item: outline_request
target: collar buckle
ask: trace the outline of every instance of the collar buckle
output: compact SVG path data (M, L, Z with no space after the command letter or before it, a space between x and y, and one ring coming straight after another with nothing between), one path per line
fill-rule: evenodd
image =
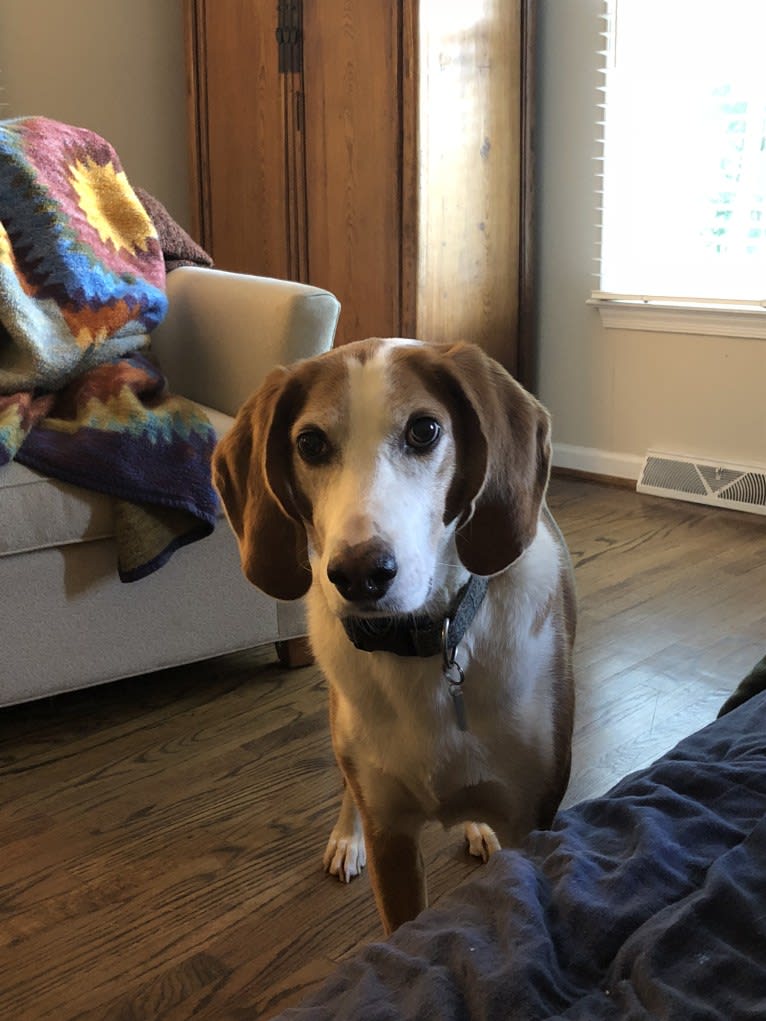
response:
M457 649L457 644L451 650L450 645L450 630L452 622L450 616L445 616L442 626L441 633L441 647L443 667L445 675L455 662L455 658Z

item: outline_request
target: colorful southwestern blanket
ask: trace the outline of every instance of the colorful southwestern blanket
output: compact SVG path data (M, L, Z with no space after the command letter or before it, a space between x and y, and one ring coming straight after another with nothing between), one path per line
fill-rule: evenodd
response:
M0 469L12 459L57 479L114 496L119 575L125 582L140 579L163 565L177 548L210 534L216 521L217 501L210 479L210 457L215 440L213 428L196 404L168 392L165 378L143 350L149 343L148 332L161 321L167 309L164 257L155 227L131 187L113 148L93 132L37 117L0 122Z

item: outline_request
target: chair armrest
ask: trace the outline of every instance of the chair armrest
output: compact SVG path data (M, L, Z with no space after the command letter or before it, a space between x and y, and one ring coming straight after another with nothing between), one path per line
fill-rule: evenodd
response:
M181 267L168 274L167 287L169 304L167 316L152 334L151 346L172 390L232 416L272 367L315 355L331 348L341 306L331 292L303 284L197 267Z

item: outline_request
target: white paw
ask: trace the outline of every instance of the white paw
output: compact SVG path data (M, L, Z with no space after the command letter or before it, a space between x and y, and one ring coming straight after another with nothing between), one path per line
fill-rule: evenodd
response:
M469 853L474 856L479 857L486 863L491 855L500 849L500 844L493 830L488 825L481 823L467 822L463 825Z
M366 853L364 839L362 833L351 835L343 834L334 829L331 835L324 853L323 862L325 870L332 875L337 875L340 880L347 883L354 877L360 874L366 863Z

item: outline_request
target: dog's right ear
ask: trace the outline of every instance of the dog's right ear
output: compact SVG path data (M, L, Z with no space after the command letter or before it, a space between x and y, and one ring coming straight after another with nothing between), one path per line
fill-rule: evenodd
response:
M213 480L238 541L243 572L250 582L274 598L288 600L299 598L309 590L312 577L308 557L306 532L292 499L292 476L289 434L299 395L294 378L288 369L278 367L268 375L259 389L240 409L231 430L216 446L212 460Z
M535 536L547 486L551 459L550 418L545 408L514 379L503 367L474 344L459 343L449 346L434 345L452 381L452 399L459 411L455 424L462 425L462 439L457 433L458 447L462 447L462 462L447 500L445 521L458 516L456 543L462 564L475 574L490 575L506 568L524 552Z

